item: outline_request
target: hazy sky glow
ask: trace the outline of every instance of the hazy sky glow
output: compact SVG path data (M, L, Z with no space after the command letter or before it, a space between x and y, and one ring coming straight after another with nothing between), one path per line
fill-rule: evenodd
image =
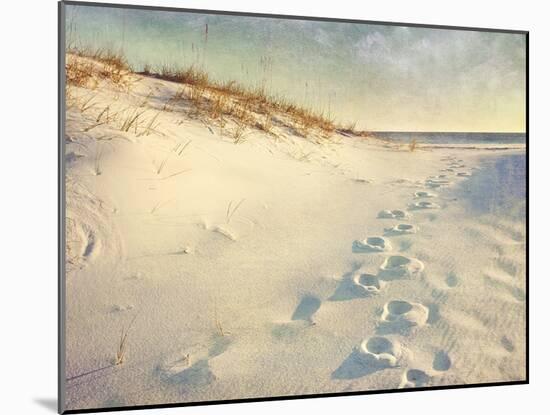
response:
M304 21L157 11L148 11L80 6L67 6L67 26L68 42L95 47L106 47L123 51L133 66L139 71L146 62L154 66L170 65L202 67L218 80L235 80L251 86L263 85L273 94L278 94L327 113L341 121L357 122L358 127L371 130L525 132L525 76L525 35L358 24ZM204 33L208 23L208 38Z

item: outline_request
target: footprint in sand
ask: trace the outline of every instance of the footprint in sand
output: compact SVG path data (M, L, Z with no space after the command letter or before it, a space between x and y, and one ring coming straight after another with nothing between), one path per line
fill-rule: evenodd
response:
M117 305L113 305L111 309L111 312L116 313L128 311L132 311L130 310L134 309L134 305L130 304L126 305L115 304Z
M451 183L449 180L441 179L428 179L425 181L425 185L428 187L433 188L438 188L440 187L449 185Z
M373 296L381 291L385 284L378 276L364 269L361 269L361 265L357 264L350 271L344 274L334 292L328 299L328 301L346 301Z
M414 225L402 223L389 228L385 228L384 231L385 231L385 235L392 236L404 235L409 234L413 234L417 232L418 231L418 227Z
M386 258L382 265L380 267L379 277L384 280L400 279L414 276L420 273L425 268L422 262L416 259L400 255L393 255Z
M383 210L378 213L378 218L393 219L405 219L410 217L410 215L406 212L402 210Z
M432 222L437 219L438 216L436 214L432 213L428 213L426 216L427 219L431 222Z
M448 354L441 350L435 354L432 366L434 370L439 371L445 371L449 370L452 364L451 360Z
M97 228L97 224L92 222L97 218L92 216L89 218L80 218L77 220L68 220L66 234L66 247L67 269L69 271L80 269L100 256L103 246L103 242Z
M101 248L101 240L97 237L95 232L92 227L85 223L81 223L77 225L77 233L78 235L76 239L78 239L80 243L80 257L87 259L91 259L99 255Z
M413 327L419 327L423 326L427 323L429 315L429 309L422 304L400 300L394 300L385 304L380 321L379 331L384 332L406 332Z
M429 383L431 379L429 375L425 372L421 370L415 369L409 369L404 372L399 388L412 388L425 386Z
M388 251L391 250L391 246L390 242L382 237L375 236L373 237L368 237L363 240L354 240L352 247L352 252L357 253L367 253Z
M361 364L382 369L396 366L401 354L401 349L399 344L387 338L379 336L375 336L364 340L361 344L357 351L357 359Z
M448 287L453 288L457 286L459 281L458 278L454 272L450 272L447 276L445 280L446 283Z
M414 193L414 197L417 198L433 198L438 196L434 193L429 192L425 191L418 191Z
M389 368L396 367L401 355L401 348L398 343L387 338L379 336L374 336L364 340L359 347L355 347L352 352L332 374L332 379L356 379Z
M356 273L353 278L353 282L355 287L355 292L360 296L369 296L377 294L381 289L384 283L379 280L378 276L372 274L366 273Z
M510 353L512 353L515 349L514 345L512 342L508 337L504 336L503 336L500 341L501 344L504 349Z
M426 201L418 201L420 202L416 202L409 204L409 209L413 210L434 209L440 209L440 205L437 204L432 202Z

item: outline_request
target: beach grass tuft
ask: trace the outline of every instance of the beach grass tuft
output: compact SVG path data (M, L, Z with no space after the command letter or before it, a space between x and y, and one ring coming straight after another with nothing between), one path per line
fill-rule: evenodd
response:
M132 82L129 78L132 73L164 80L181 84L181 89L163 104L159 111L174 111L176 103L184 99L188 117L201 119L204 123L218 125L222 133L230 119L237 126L229 131L235 143L243 142L244 133L248 130L255 130L277 136L275 126L284 128L304 138L312 138L316 142L330 136L336 131L355 136L362 137L366 136L365 131L357 131L355 123L339 124L327 113L299 105L281 96L269 93L264 85L247 87L235 81L216 81L203 69L194 65L185 68L165 65L158 67L146 64L141 72L134 72L124 55L104 49L94 50L87 48L77 49L73 47L68 51L66 68L68 85L95 89L100 81L106 80L114 84L129 88ZM120 129L127 132L133 127L136 133L138 121L143 114L136 109L126 117ZM157 113L139 135L148 135L155 131ZM148 103L148 95L143 101Z

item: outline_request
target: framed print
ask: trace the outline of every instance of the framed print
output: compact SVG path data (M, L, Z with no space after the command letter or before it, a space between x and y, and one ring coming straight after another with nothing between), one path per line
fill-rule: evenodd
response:
M59 401L59 412L70 413L528 383L528 106L528 32L507 30L242 13L64 1L59 4Z

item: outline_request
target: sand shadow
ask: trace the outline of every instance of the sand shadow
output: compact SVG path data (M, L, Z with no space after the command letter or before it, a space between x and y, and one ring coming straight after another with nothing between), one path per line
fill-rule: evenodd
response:
M190 366L179 372L169 374L164 372L163 380L169 383L181 385L194 386L205 386L210 384L215 381L216 377L209 367L209 362L205 359L201 359Z
M225 352L227 350L231 343L231 339L229 337L225 336L216 335L216 337L213 342L212 346L209 348L208 353L208 357L211 358L218 356Z
M300 336L305 335L306 329L310 329L316 327L316 324L310 320L298 320L282 323L278 323L274 324L271 330L271 334L273 339L277 341L286 342L290 343L295 341Z
M439 309L439 305L434 303L425 304L429 311L427 322L427 324L434 324L440 320L441 319L441 315Z
M435 354L432 366L434 370L441 371L447 371L451 366L451 360L447 353L442 350L440 350Z
M342 280L338 286L335 291L328 299L328 301L346 301L365 297L364 293L359 291L353 280L354 272L350 272L345 274Z
M328 299L328 301L346 301L355 299L368 297L363 289L362 289L355 284L353 279L356 274L361 268L361 263L353 263L350 271L344 274L339 284L334 292Z
M321 301L316 297L309 295L304 296L295 310L291 318L292 321L300 320L311 321L313 316L321 306Z
M384 368L365 361L361 359L357 350L354 350L331 375L331 379L347 380L360 378L384 369Z

